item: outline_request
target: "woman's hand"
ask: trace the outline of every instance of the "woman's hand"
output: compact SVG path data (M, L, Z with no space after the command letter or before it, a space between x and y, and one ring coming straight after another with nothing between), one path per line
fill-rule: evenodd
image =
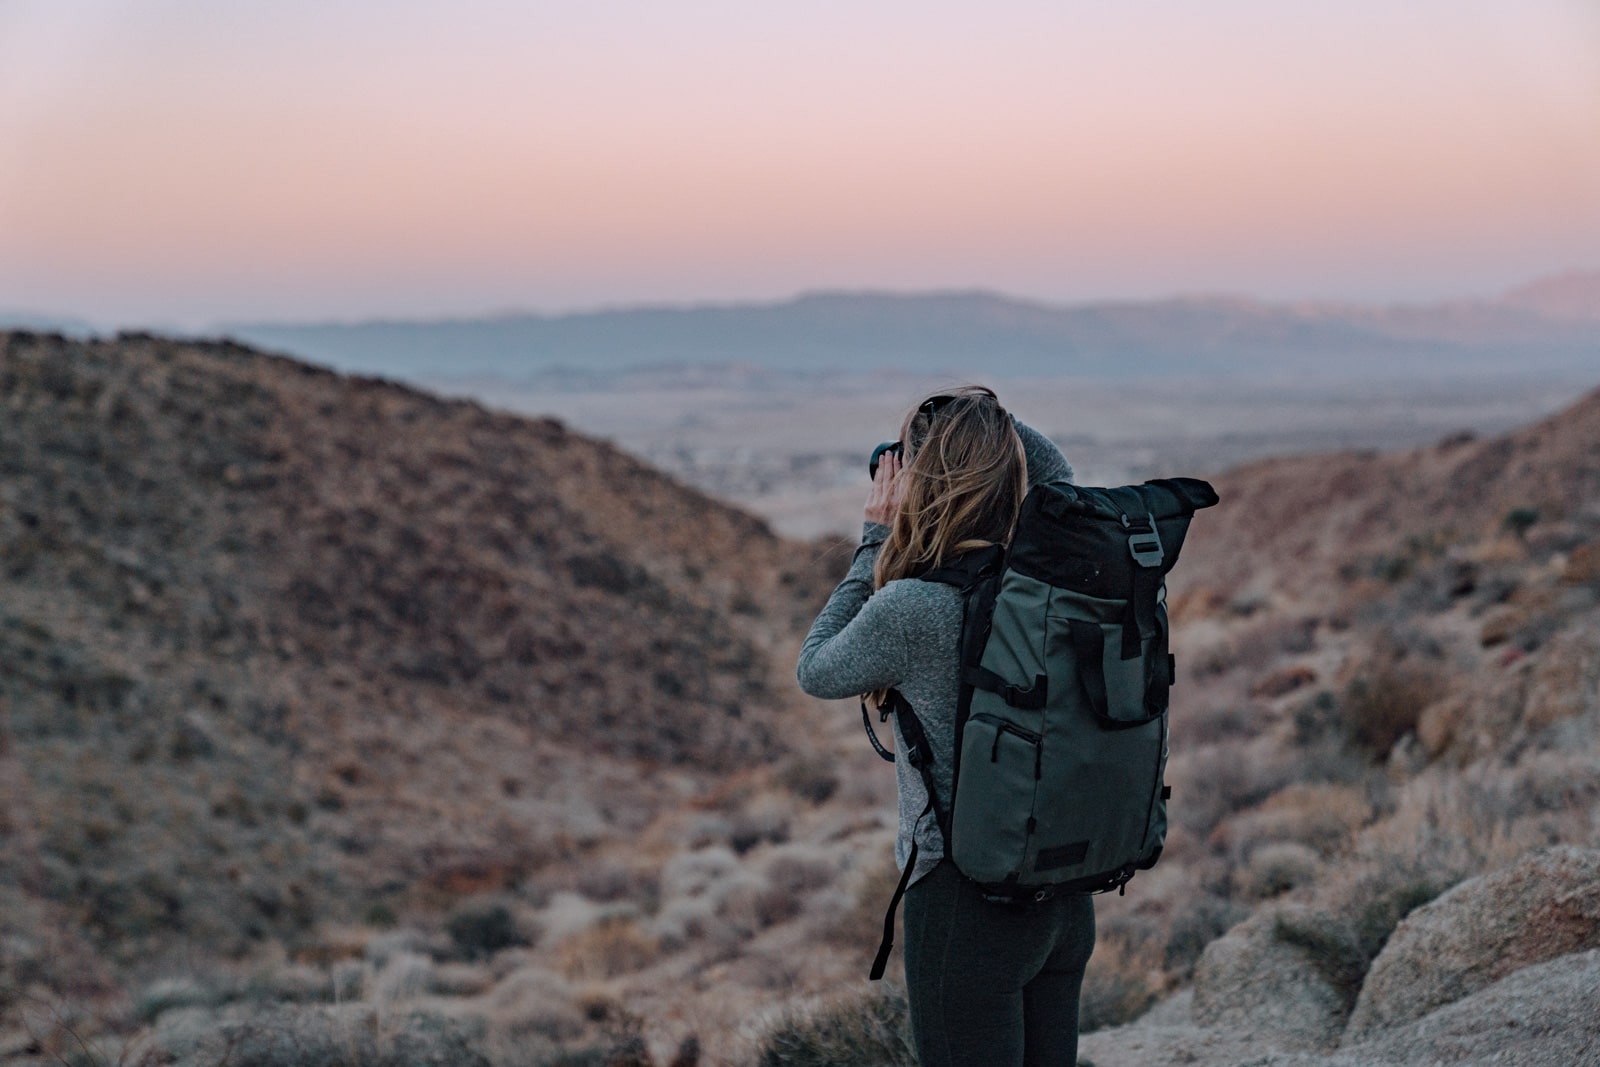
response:
M897 477L901 469L901 457L894 452L885 452L880 458L877 472L874 478L864 509L866 521L883 525L892 525L899 504L900 486Z

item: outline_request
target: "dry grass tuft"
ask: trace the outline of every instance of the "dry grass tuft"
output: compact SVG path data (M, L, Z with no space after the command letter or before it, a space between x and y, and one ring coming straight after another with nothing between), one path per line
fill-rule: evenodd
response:
M1088 1032L1129 1023L1150 1008L1166 988L1164 969L1164 949L1153 925L1126 921L1103 924L1083 982L1080 999L1080 1031Z
M853 999L842 999L813 1012L791 1012L763 1037L757 1060L758 1067L914 1067L917 1063L910 1037L908 1013L904 990L887 982L868 993Z
M655 962L661 954L661 946L658 940L642 931L634 918L614 916L602 920L588 929L569 938L560 945L555 954L557 967L570 978L577 980L604 980L639 971Z
M1443 687L1442 675L1436 668L1418 663L1403 662L1381 665L1352 679L1346 688L1341 701L1342 722L1351 744L1374 760L1383 760L1402 737L1415 731L1423 711L1438 698Z

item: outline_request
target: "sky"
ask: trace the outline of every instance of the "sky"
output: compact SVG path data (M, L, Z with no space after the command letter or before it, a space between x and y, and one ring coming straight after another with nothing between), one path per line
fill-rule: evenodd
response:
M982 288L1054 302L1224 292L1278 299L1425 300L1488 294L1560 269L1600 267L1600 0L1096 0L809 0L616 0L422 3L417 0L0 0L0 309L74 315L105 325L452 315L774 299L817 288Z

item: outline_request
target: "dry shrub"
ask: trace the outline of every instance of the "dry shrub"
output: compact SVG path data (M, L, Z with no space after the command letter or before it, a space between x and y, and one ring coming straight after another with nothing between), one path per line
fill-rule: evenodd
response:
M777 777L778 783L797 796L819 806L835 796L841 781L835 769L837 761L824 754L799 755L787 762L779 771Z
M881 939L885 912L901 876L891 850L886 850L881 858L872 862L862 871L854 892L854 905L827 928L826 935L830 940L869 955L874 952Z
M505 905L497 902L478 902L465 905L454 912L446 922L446 930L459 954L469 960L485 959L504 949L530 945L531 939L520 927L516 919Z
M835 869L833 864L824 860L808 859L798 856L779 856L767 868L767 880L772 887L782 889L792 893L802 893L829 886L835 878Z
M1219 704L1206 704L1173 716L1170 724L1172 745L1179 750L1252 737L1260 732L1264 716L1263 709L1257 705L1234 700L1230 700Z
M802 900L797 893L785 887L766 885L752 885L738 888L724 896L717 914L725 920L743 937L753 936L756 932L796 917L802 911Z
M441 963L435 967L428 986L428 992L437 996L466 997L477 996L488 990L494 981L493 972L483 966L461 963Z
M1321 783L1294 783L1275 793L1257 808L1235 815L1224 822L1212 836L1213 842L1227 847L1235 862L1241 862L1258 847L1273 842L1297 842L1323 856L1330 856L1346 848L1355 834L1372 817L1372 809L1364 790L1352 786Z
M908 1010L904 989L885 981L868 993L852 999L842 999L812 1012L793 1012L785 1016L761 1041L757 1061L758 1067L916 1067L917 1062L911 1040Z
M1235 871L1233 879L1235 896L1252 901L1264 900L1313 882L1320 870L1319 857L1315 851L1297 842L1282 841L1266 843L1250 854L1243 867Z
M1286 619L1270 615L1235 634L1224 648L1212 652L1216 662L1209 665L1211 674L1241 668L1253 675L1258 675L1276 665L1282 656L1303 654L1314 649L1319 620L1312 618Z
M577 874L573 887L587 898L601 903L634 902L646 910L652 910L658 905L661 892L660 878L657 871L634 864L617 860L604 860L584 866Z
M449 1064L456 1067L491 1067L464 1024L444 1018L415 1012L404 1016L382 1017L367 1006L277 1008L243 1018L207 1021L201 1033L167 1030L158 1035L160 1058L151 1062L225 1063L233 1067L328 1067L352 1063L381 1067L408 1067L419 1064Z
M1376 761L1384 759L1399 740L1416 729L1422 711L1440 696L1443 681L1440 672L1430 665L1403 661L1398 663L1385 663L1352 679L1346 688L1341 701L1342 722L1347 736L1354 747Z
M1219 822L1230 814L1259 804L1292 780L1298 771L1292 754L1256 742L1229 741L1185 751L1177 751L1168 767L1168 780L1173 790L1168 812L1171 819L1198 838L1205 838Z
M1154 1004L1165 988L1163 969L1163 946L1154 925L1127 917L1103 923L1083 981L1080 997L1080 1031L1087 1032L1122 1025L1135 1019Z
M790 832L790 819L788 809L771 800L752 806L735 814L731 820L728 843L736 853L743 854L763 843L782 844L788 841Z
M1411 864L1459 878L1508 864L1531 849L1555 843L1593 844L1597 833L1592 811L1593 797L1600 792L1600 767L1593 756L1586 753L1571 758L1546 753L1515 769L1479 764L1450 775L1431 774L1407 784L1398 794L1392 815L1362 833L1356 856L1373 864Z
M1318 676L1311 668L1301 665L1295 665L1274 670L1255 681L1249 689L1249 695L1254 698L1273 700L1315 683Z
M525 1044L544 1042L560 1043L576 1039L585 1032L585 1018L594 1018L587 1003L580 1003L569 984L560 976L539 968L530 967L513 972L495 987L489 996L489 1016L491 1032L512 1041Z
M1196 963L1207 946L1249 915L1249 910L1226 897L1208 893L1201 893L1188 900L1185 907L1174 916L1163 952L1163 966L1175 980L1186 981L1191 977Z
M667 861L661 875L662 894L666 900L714 895L716 891L737 875L741 868L740 860L728 849L717 845L709 848L679 853Z
M660 957L661 947L658 941L641 930L634 919L613 915L588 929L569 938L560 945L556 954L557 965L563 973L576 980L603 980L638 971L655 962Z
M1551 769L1537 764L1521 771L1481 765L1450 775L1429 774L1408 783L1400 791L1392 814L1362 831L1351 854L1316 890L1316 907L1280 921L1275 935L1303 949L1345 999L1347 1009L1353 1005L1370 966L1401 919L1467 877L1505 865L1532 848L1549 843L1554 822L1550 813L1540 811L1529 787L1532 777L1548 779ZM1583 839L1594 833L1587 801L1581 801L1569 824L1572 838Z

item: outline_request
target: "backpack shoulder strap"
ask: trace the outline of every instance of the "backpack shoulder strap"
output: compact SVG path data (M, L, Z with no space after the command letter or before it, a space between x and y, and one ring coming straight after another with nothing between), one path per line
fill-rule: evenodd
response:
M984 547L970 550L932 569L917 576L920 580L955 586L963 595L969 594L981 581L998 574L1004 564L1005 548L1000 545L989 545Z

